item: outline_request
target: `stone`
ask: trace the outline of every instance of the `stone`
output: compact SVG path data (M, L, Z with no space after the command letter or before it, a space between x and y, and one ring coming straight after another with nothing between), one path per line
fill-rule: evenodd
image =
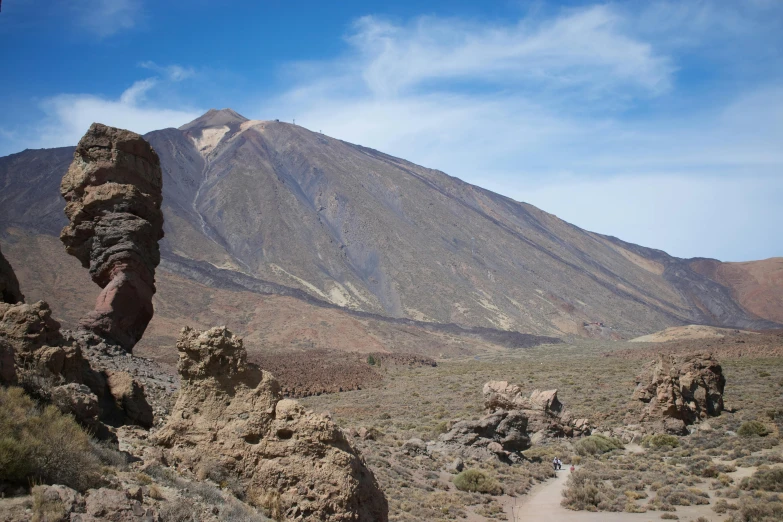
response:
M75 513L83 510L85 505L84 498L76 491L66 486L60 485L38 485L33 487L31 493L35 496L42 498L45 502L49 503L60 502L63 508L62 516L62 520L69 520L69 513Z
M155 292L155 269L160 262L159 241L163 236L162 193L162 177L158 155L141 136L132 132L94 123L77 145L71 165L61 182L60 191L66 202L65 213L70 222L62 231L60 237L68 253L74 256L89 270L93 281L103 289L97 300L95 309L80 321L80 327L92 332L130 352L142 336L153 315L152 298Z
M416 438L411 438L404 443L402 447L404 453L408 454L409 456L426 455L427 453L427 447L425 443L422 439Z
M152 408L147 401L145 396L144 387L127 372L106 370L106 380L109 391L114 400L117 407L125 413L129 422L147 428L152 427L154 421Z
M574 437L591 433L588 419L575 419L559 400L556 389L548 390L534 390L529 397L524 396L520 386L511 384L505 381L490 381L483 386L484 408L489 412L500 410L518 410L524 413L528 420L528 432L541 434L536 437L537 442L545 438L558 437Z
M0 304L0 338L8 341L19 355L30 354L45 346L59 346L64 343L60 328L60 324L52 318L50 306L44 300L31 304L22 303L13 305L5 304Z
M458 473L464 470L464 461L460 458L455 458L449 465L447 468L447 471L453 473Z
M440 445L439 449L444 449L450 453L456 453L466 458L474 458L482 460L495 456L511 456L530 447L530 440L527 434L527 417L521 412L517 410L508 411L499 410L476 421L459 421L446 433L439 436L438 441Z
M115 522L141 522L147 520L151 522L159 517L155 511L145 510L138 500L132 498L128 491L101 488L88 491L85 497L85 515L76 515L71 518L72 522L96 522L100 521Z
M83 425L94 430L98 429L100 425L99 418L100 410L97 396L85 385L74 383L67 384L53 387L50 394L50 401L63 413L71 414Z
M3 255L0 249L0 302L4 303L13 304L24 302L24 295L21 293L18 280L10 264Z
M723 395L726 381L719 363L711 354L705 353L683 355L660 354L657 360L648 363L636 380L637 385L632 398L646 404L641 417L642 422L655 424L658 430L674 434L687 434L687 427L711 416L718 416L724 408Z
M250 501L270 495L278 496L284 517L307 521L377 521L388 521L388 504L373 475L344 433L327 416L310 413L296 401L282 398L279 384L270 373L249 362L242 341L223 326L200 332L184 328L177 343L181 384L177 402L167 423L153 438L157 443L167 448L170 462L191 469L204 465L210 465L238 478L246 488Z

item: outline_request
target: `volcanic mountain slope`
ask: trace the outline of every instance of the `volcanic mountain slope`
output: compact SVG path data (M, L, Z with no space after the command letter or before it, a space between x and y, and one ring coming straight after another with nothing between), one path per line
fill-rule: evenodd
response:
M211 287L236 286L252 292L259 288L385 316L544 334L586 334L583 323L602 323L629 338L670 326L695 323L744 328L776 328L775 315L765 308L744 306L740 295L724 282L696 269L691 261L674 258L665 253L582 230L532 206L493 193L434 170L285 123L247 120L232 110L211 111L179 129L158 130L145 135L160 156L164 175L165 238L162 243L163 269ZM73 148L22 152L0 159L0 223L37 233L56 234L64 221L56 185L70 161Z

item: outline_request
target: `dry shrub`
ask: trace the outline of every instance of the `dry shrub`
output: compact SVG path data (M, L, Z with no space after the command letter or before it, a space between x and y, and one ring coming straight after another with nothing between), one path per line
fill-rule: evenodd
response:
M574 444L574 448L577 453L582 456L603 454L618 449L623 449L624 447L622 443L619 439L613 438L598 434L594 434L579 440Z
M589 471L577 470L569 476L566 488L563 492L563 499L560 504L571 510L604 511L620 511L624 509L625 501L619 507L614 498L613 492L608 491L608 487L598 475Z
M763 497L749 496L740 499L737 510L731 516L728 520L732 522L778 522L783 519L783 503L779 498L773 499Z
M643 438L641 445L648 448L660 448L664 447L677 448L679 445L679 439L675 436L664 434L655 434Z
M148 490L148 496L156 500L161 500L165 498L162 491L161 491L160 487L155 484L150 484Z
M768 468L758 470L750 477L743 478L739 487L744 490L760 490L779 493L783 493L783 468Z
M492 477L480 470L474 469L466 469L454 477L453 482L456 488L462 491L473 492L495 495L500 495L503 491L499 483Z
M769 434L769 430L763 423L758 421L753 420L744 422L740 427L737 433L742 437L765 436Z
M284 515L279 492L275 491L264 491L257 489L251 489L248 496L250 497L250 503L263 511L265 515L275 520L282 520Z
M163 504L159 511L161 522L196 522L198 520L198 514L193 505L192 501L180 498L174 500Z
M25 486L31 483L62 484L80 491L99 486L102 482L100 474L100 462L92 450L90 438L79 426L72 417L62 414L53 405L41 408L19 388L0 388L0 482Z
M58 498L46 498L44 494L44 488L37 486L32 489L33 500L32 513L32 522L47 522L63 520L66 515L66 508L62 501Z

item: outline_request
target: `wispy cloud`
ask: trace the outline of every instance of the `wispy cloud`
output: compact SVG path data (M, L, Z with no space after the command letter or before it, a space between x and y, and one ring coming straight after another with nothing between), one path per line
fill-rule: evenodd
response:
M186 67L176 64L164 66L159 65L152 61L145 61L138 64L140 67L151 70L174 82L178 82L195 76L196 72L193 67Z
M41 104L41 108L47 117L35 127L36 147L56 147L76 144L91 123L96 122L131 130L142 134L153 130L179 126L198 117L205 111L185 105L179 108L174 108L157 99L155 92L194 75L193 69L178 65L158 66L151 62L145 62L139 65L146 69L153 69L162 75L136 81L116 98L87 94L60 94L45 99Z
M512 25L427 17L400 24L372 17L359 18L347 37L347 53L320 63L293 64L287 71L292 83L287 91L260 106L263 117L294 116L303 125L346 140L377 148L537 205L587 228L617 235L684 256L703 255L736 260L751 251L759 255L759 234L772 237L770 215L783 222L783 209L740 185L782 195L783 154L776 144L783 143L783 84L772 74L762 75L751 85L735 91L710 84L703 93L718 101L708 103L686 83L692 61L718 68L708 76L742 70L749 56L760 56L775 33L767 24L769 13L740 12L732 5L722 10L707 2L640 4L608 4L561 11L553 16L525 17ZM676 219L661 220L654 211L639 216L631 235L623 204L610 204L626 191L636 207L653 206L663 213L676 200ZM732 201L738 194L754 202L737 206L758 219L737 218L714 200ZM702 60L726 39L737 39L724 54L731 63ZM783 254L783 239L762 242L766 255ZM691 224L706 227L695 241ZM583 196L601 204L574 205ZM685 190L687 197L673 198L669 190Z
M141 0L78 0L71 4L76 13L78 24L100 38L108 37L124 30L130 29L136 26L142 13Z

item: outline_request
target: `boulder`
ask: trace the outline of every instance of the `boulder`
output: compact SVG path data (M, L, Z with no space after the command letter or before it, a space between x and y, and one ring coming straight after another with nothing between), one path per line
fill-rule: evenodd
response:
M474 458L482 460L497 456L503 459L518 460L517 453L530 447L530 439L527 433L528 420L525 414L518 410L507 411L503 410L498 410L476 421L459 421L446 433L439 436L438 443L432 449L458 454L466 458Z
M523 395L522 388L504 381L490 381L483 386L484 408L489 412L507 410L518 410L525 414L528 420L528 432L540 434L535 439L540 440L550 437L579 436L590 433L589 421L583 418L577 419L569 412L559 400L556 389L548 390L534 390L529 397Z
M143 386L135 380L128 372L106 370L107 377L106 381L109 392L113 398L117 407L125 413L129 422L147 428L153 427L153 413L152 408L146 399Z
M278 497L285 518L309 521L388 521L388 504L372 473L344 434L328 417L307 411L298 402L282 398L279 384L271 374L248 362L242 340L223 327L200 332L184 328L177 343L181 386L177 402L167 423L154 437L157 443L168 448L169 460L193 469L202 464L221 467L222 471L235 477L245 486L251 503L269 496Z
M410 456L425 455L428 453L426 443L422 439L416 438L411 438L404 443L402 447L403 452Z
M660 431L676 434L687 434L687 427L710 416L717 416L724 409L723 396L726 381L719 363L711 354L698 353L685 355L660 354L657 360L649 363L636 379L637 385L633 395L634 399L646 403L641 420L646 423L655 423Z
M99 430L100 424L99 417L100 411L98 398L87 386L74 383L67 384L53 387L50 394L50 400L61 412L71 414L83 425L95 431Z
M24 302L24 296L21 292L17 278L10 264L3 255L0 249L0 302L4 303L13 304Z
M155 269L160 261L158 241L163 237L162 192L162 177L158 155L141 136L132 132L94 123L80 141L74 153L74 159L62 180L60 190L66 202L65 213L70 222L62 231L60 237L68 253L76 257L89 270L93 281L103 289L97 300L95 309L80 321L80 327L121 346L129 352L140 339L153 315L152 298L155 292Z

